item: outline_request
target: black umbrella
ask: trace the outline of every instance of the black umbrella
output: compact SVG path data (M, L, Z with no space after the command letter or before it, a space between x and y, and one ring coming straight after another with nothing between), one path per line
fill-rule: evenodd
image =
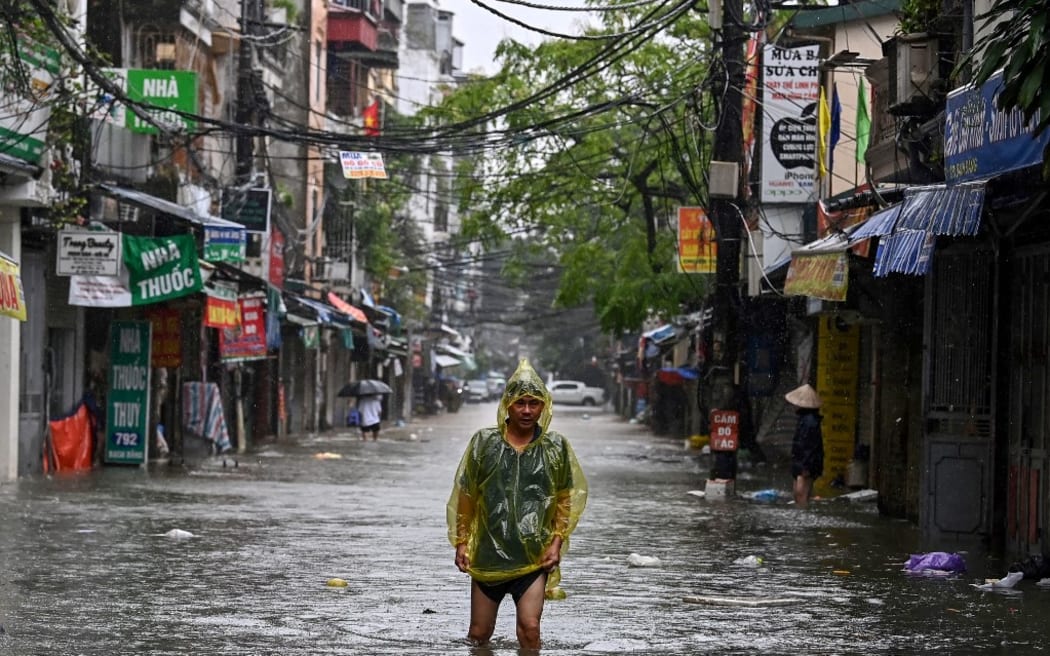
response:
M372 395L380 395L392 393L392 389L383 381L375 379L366 379L347 383L338 393L338 397L356 397Z

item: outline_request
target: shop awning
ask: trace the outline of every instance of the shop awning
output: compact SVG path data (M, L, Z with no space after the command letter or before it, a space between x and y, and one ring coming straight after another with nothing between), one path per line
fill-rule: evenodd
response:
M899 205L899 215L891 232L885 233L880 239L874 269L875 277L883 277L891 273L900 273L910 275L924 275L929 271L930 258L938 236L975 236L979 229L984 206L986 179L951 186L937 185L909 188L905 193L905 200Z
M444 368L448 368L456 366L461 363L460 359L448 355L440 354L434 354L433 359L435 364Z
M329 292L327 296L328 302L337 309L350 316L355 320L364 324L368 323L367 317L362 310L348 303L333 292Z
M31 164L28 162L5 153L0 153L0 172L13 177L18 177L24 179L34 178L41 174L42 170L39 166Z
M850 235L850 241L854 243L866 239L873 237L881 237L892 232L897 222L903 203L899 203L882 210L874 214Z
M459 359L462 359L469 356L467 352L447 344L438 344L434 348Z
M244 230L244 226L227 220L209 215L201 215L189 208L167 200L136 190L103 183L98 185L98 189L104 193L125 202L173 216L189 223L202 227Z
M351 318L334 307L319 301L287 292L285 292L285 297L289 300L301 310L305 310L315 315L318 322L325 325L334 326L344 328L352 326L353 322Z

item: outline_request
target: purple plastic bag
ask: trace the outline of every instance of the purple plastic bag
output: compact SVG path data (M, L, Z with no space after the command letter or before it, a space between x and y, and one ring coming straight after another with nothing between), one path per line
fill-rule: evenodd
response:
M938 573L958 573L966 571L965 561L959 554L942 552L932 552L925 554L912 554L905 566L906 570L913 573L922 573L932 570Z

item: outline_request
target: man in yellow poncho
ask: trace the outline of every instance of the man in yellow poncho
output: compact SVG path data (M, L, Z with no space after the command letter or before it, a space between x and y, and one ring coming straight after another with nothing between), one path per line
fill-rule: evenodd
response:
M500 603L510 593L516 605L516 631L521 649L539 650L541 617L545 598L561 598L559 564L586 503L587 483L571 446L563 435L548 430L552 415L552 400L540 376L524 359L506 384L497 415L497 425L479 430L472 437L459 465L447 510L449 540L456 549L456 567L472 576L471 617L468 638L478 647L487 644L494 630Z

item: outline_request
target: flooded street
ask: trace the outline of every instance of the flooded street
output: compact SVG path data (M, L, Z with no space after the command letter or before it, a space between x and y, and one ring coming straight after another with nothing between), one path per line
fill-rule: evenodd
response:
M420 420L367 443L352 433L261 447L222 468L220 461L194 471L164 467L147 470L108 468L84 477L25 480L0 487L0 656L40 654L470 654L463 640L469 615L468 579L455 569L445 527L445 508L453 472L472 430L495 419L495 403L467 405L459 413ZM920 546L912 525L878 517L873 503L819 502L800 510L785 502L748 501L747 493L770 488L789 493L787 472L774 467L742 472L733 501L706 500L688 493L704 487L708 464L681 445L606 413L558 407L552 427L569 436L590 482L590 500L562 568L567 600L547 603L543 622L544 654L609 653L706 654L787 653L851 654L962 653L1020 654L1045 652L1050 591L1023 580L1012 594L980 592L970 584L1005 575L1008 563L967 553L968 573L949 579L910 578L901 565ZM506 600L497 626L494 654L516 654L512 603ZM775 599L784 606L727 605L726 597ZM660 559L656 567L628 567L631 553ZM684 598L711 596L717 604L684 602ZM333 576L347 580L345 589L325 586ZM194 535L180 540L165 535L174 528Z

